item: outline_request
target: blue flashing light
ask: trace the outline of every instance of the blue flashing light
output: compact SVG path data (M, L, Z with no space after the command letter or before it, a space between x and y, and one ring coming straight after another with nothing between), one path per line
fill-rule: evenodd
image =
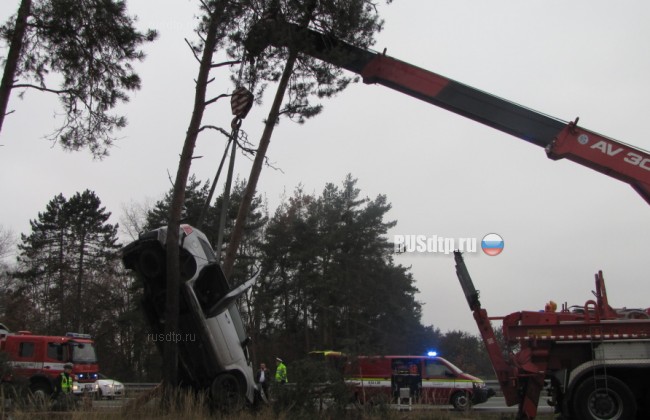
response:
M78 338L86 339L90 339L92 338L90 334L86 334L71 332L67 332L66 335L67 337Z
M428 351L427 354L428 356L433 357L437 356L439 354L435 351Z

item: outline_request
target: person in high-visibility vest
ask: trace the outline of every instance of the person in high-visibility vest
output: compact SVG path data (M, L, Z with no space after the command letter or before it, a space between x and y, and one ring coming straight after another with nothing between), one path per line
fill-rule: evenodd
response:
M58 395L59 393L66 394L71 394L73 386L73 378L72 373L73 365L69 363L65 363L63 372L59 376L58 380L56 384L55 394Z
M278 384L283 384L287 383L287 369L283 362L281 358L276 358L276 366L275 379Z
M66 363L63 368L63 372L59 375L55 384L55 391L53 395L56 402L55 404L55 408L65 410L69 409L71 404L70 398L73 398L73 383L74 379L72 373L73 365L70 363Z

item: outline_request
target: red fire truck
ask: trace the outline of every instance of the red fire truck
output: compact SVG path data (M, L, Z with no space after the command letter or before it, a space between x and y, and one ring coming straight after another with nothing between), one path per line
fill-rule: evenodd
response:
M50 396L54 390L54 382L63 370L64 363L72 363L75 380L72 391L78 394L86 392L95 392L97 376L99 369L93 342L88 334L68 333L64 336L51 336L35 335L28 331L20 331L12 334L4 325L0 323L0 350L8 355L9 364L12 369L11 377L3 378L4 382L10 381L14 382L27 381L30 389L36 398L44 399Z
M311 357L324 359L332 366L342 372L346 384L353 393L354 400L360 403L394 403L404 396L416 404L443 405L452 405L458 410L466 410L473 404L483 403L496 393L486 386L484 381L464 372L452 363L442 357L432 356L401 355L361 356L353 357L334 351L310 352Z

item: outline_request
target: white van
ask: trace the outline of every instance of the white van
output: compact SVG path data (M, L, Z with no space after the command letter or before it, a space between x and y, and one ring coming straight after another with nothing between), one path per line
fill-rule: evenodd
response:
M179 331L172 334L165 333L164 322L166 295L166 257L165 248L167 228L163 227L140 235L139 239L122 248L122 257L125 267L134 271L144 287L142 306L152 331L147 338L155 342L161 352L165 341L172 340L179 344L179 381L196 389L209 389L212 402L221 409L239 409L247 402L253 404L259 396L254 380L253 370L247 346L250 340L246 333L236 302L237 298L254 284L255 278L231 290L205 234L189 225L181 225L179 238L181 282L180 289Z

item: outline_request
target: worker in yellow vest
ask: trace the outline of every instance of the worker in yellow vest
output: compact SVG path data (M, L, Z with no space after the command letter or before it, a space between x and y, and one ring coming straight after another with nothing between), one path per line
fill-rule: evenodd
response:
M287 383L287 371L286 367L283 362L281 358L276 358L276 368L275 377L276 383L280 384L284 384Z
M57 381L55 383L55 391L53 397L54 397L57 408L65 410L70 408L72 403L74 405L73 397L73 384L74 378L72 374L73 365L70 363L66 363L63 368L63 372L57 377Z

